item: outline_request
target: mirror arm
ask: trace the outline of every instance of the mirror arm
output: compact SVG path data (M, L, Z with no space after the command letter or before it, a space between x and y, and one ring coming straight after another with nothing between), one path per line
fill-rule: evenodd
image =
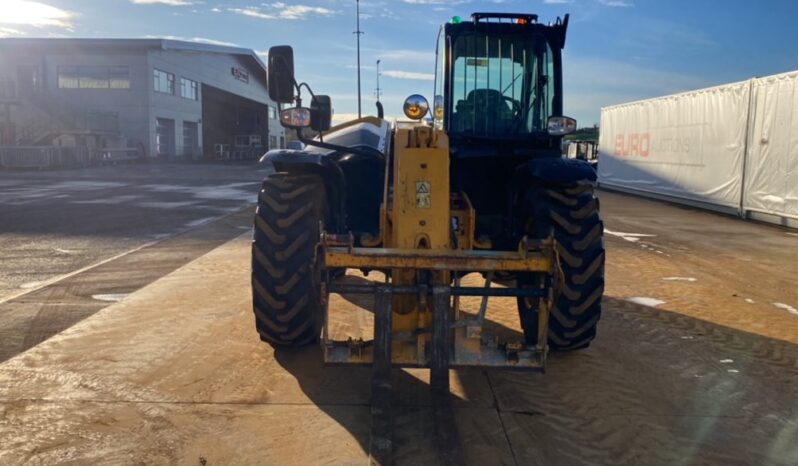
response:
M308 91L310 93L311 97L315 99L316 96L315 95L312 90L308 84L304 82L297 84L295 83L298 93L300 90L300 88L304 86Z
M301 92L301 87L305 87L310 95L311 95L312 101L316 99L316 97L311 88L306 82L298 83L297 85L295 80L295 85L297 89L299 95ZM323 143L323 134L320 130L318 133L319 141ZM297 98L297 106L301 107L301 99L298 94ZM300 137L300 141L303 142L302 140ZM300 132L299 128L297 131Z
M294 85L297 91L297 95L295 99L297 108L302 106L301 91L301 87L305 87L313 100L316 97L309 85L305 82L299 83L294 79Z

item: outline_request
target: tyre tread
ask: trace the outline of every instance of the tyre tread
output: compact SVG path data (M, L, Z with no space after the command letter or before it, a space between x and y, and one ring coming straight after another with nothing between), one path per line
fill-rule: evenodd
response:
M319 224L324 221L326 213L326 200L323 182L318 176L277 173L269 176L263 181L255 214L252 248L252 280L253 310L257 330L262 340L275 346L302 346L318 339L322 322L322 313L319 280L320 274L316 260L316 243L312 240L319 235Z
M534 225L533 230L526 233L539 237L546 237L552 230L556 239L565 281L549 320L548 343L552 350L566 351L587 347L595 337L598 322L601 315L601 300L604 289L604 271L605 255L603 241L603 223L599 214L599 202L594 193L593 184L586 181L558 187L548 187L531 186L524 201L523 211L528 217L526 224ZM536 343L536 312L524 300L518 299L518 307L528 345Z

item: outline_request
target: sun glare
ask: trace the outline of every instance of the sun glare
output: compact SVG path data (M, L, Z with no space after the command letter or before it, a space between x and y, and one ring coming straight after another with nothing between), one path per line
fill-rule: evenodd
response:
M70 27L70 20L72 17L72 13L40 2L24 0L3 0L3 12L0 16L0 24L5 24L24 25L36 27L46 27L51 26L65 28Z

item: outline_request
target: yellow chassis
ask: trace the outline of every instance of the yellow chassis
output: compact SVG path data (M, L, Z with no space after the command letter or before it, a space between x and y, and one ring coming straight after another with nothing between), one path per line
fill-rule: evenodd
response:
M330 311L326 302L322 340L325 362L333 364L371 364L385 366L431 367L434 374L452 366L511 367L542 370L545 366L548 319L559 279L556 247L552 238L540 241L522 239L516 251L476 250L490 246L474 239L475 212L466 195L461 193L450 194L448 140L445 134L424 126L400 128L394 132L393 158L386 166L385 202L381 208L380 237L360 240L369 247L355 247L352 235L321 235L320 250L326 269L347 268L382 271L391 278L384 283L357 285L325 280L323 294L371 294L375 296L375 336L372 342L350 337L346 340L332 340L329 335ZM516 296L538 300L538 338L536 347L527 347L519 341L501 342L482 331L489 296ZM540 286L533 288L499 288L490 286L490 279L496 271L539 274ZM464 314L459 309L459 296L481 296L483 301L477 318ZM480 272L487 276L485 287L462 287L459 278L470 272ZM389 187L387 167L393 165L393 185Z

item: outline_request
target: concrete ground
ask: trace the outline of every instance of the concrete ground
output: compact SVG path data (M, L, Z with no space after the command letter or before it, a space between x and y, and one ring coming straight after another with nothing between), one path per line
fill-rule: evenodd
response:
M88 169L34 172L0 172L0 362L40 342L232 238L250 228L252 205L265 170L262 166L248 163L231 165L127 165Z
M798 290L794 287L798 266L798 236L795 232L657 202L601 192L607 247L607 287L598 339L587 350L550 356L547 374L474 370L451 371L457 425L469 464L553 465L646 464L798 464ZM277 351L257 340L250 308L248 233L244 233L36 346L0 364L0 464L108 463L113 464L366 464L369 440L369 368L323 367L318 347ZM426 370L394 371L396 461L400 464L437 464ZM348 297L332 296L336 330L368 332L369 302L358 308ZM512 300L492 299L488 314L492 327L518 333L517 314Z

